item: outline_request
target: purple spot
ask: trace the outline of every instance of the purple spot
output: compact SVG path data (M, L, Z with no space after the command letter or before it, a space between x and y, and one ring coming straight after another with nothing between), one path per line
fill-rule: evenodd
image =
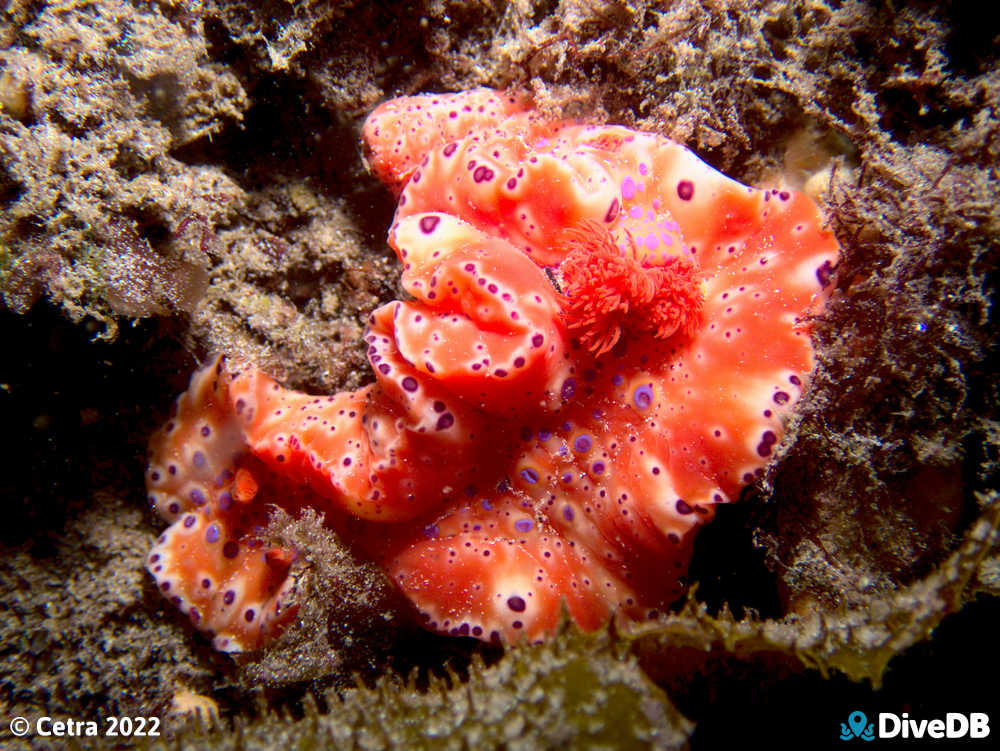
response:
M772 447L777 441L777 436L773 431L767 430L762 435L761 441L757 447L757 452L761 457L765 457L771 455Z
M160 587L161 591L165 592L169 591L171 585L170 582L166 581L162 583L161 582Z
M254 619L255 615L255 611L252 609L247 609L244 615L244 620L251 623Z
M539 479L539 474L535 469L531 468L525 468L520 471L520 476L527 482L531 484L536 484Z
M458 144L454 142L446 145L442 152L445 157L450 157L454 153L458 146ZM450 116L455 117L456 113L452 112Z
M233 500L230 492L224 492L219 495L217 503L219 510L228 510L232 506Z
M476 183L479 183L492 180L494 176L494 171L484 165L481 165L476 168L473 174L473 178Z
M773 396L773 401L777 404L781 405L785 404L789 402L790 398L789 394L783 391L777 391Z
M345 457L342 462L343 466L350 466L353 460L349 457Z
M565 380L561 389L561 396L564 400L572 398L576 391L576 380L572 377Z
M444 430L451 427L454 423L454 416L450 413L446 413L441 415L437 422L436 430Z
M517 186L517 181L515 177L510 177L507 182L506 185L508 189L512 190Z
M612 383L617 386L623 385L624 381L624 377L620 374L615 374L612 379Z
M385 363L381 363L378 367L379 372L384 375L387 375L391 370L390 364Z
M779 196L780 200L785 201L789 200L790 196L789 192L785 191L780 191Z
M189 496L192 502L199 506L204 505L206 501L205 497L201 490L195 489L190 490Z
M155 563L160 559L160 555L156 553L155 553L150 556L149 561L151 563Z
M564 473L561 479L562 482L567 484L571 482L572 480L572 475L569 473Z
M523 533L526 533L531 531L533 527L533 522L529 519L521 519L516 521L514 525L516 531Z
M424 535L428 538L433 539L439 536L439 527L435 524L428 524L423 531Z
M675 503L677 512L683 515L687 515L693 513L694 510L688 503L681 499L677 499L676 504Z
M510 609L515 612L524 612L526 608L526 602L522 597L514 595L507 599L507 604Z
M793 385L797 386L801 386L801 381L798 376L793 374L789 378L789 382Z
M223 553L224 557L231 559L235 558L238 554L239 550L239 546L237 542L230 540L225 543L223 547Z
M416 379L411 376L406 376L402 381L402 386L404 390L408 392L412 392L416 391L418 387L418 383Z
M681 180L677 186L677 192L678 196L681 200L688 201L692 199L694 194L694 186L692 182L688 180Z
M483 509L488 510L492 510L493 506L491 502L487 499L483 499L481 503Z
M509 374L508 373L505 369L499 368L494 371L494 375L501 378L505 377Z
M219 529L217 525L213 523L207 528L206 533L206 538L207 542L211 543L215 543L219 538Z
M159 472L158 472L153 471L151 475L151 480L155 482L159 481L160 477L160 476Z
M633 396L633 402L638 409L645 410L649 408L652 404L654 395L650 385L642 385L635 389Z
M196 517L193 515L187 515L184 520L183 525L185 528L189 528L193 526L196 521Z
M524 367L526 362L524 357L517 357L514 361L514 366L518 368Z
M512 628L516 629L520 629L523 627L523 623L519 620L516 620L512 622Z
M177 514L179 511L179 503L174 502L168 505L168 509L169 513L173 514Z
M215 482L216 487L221 487L232 480L233 475L231 471L225 468L219 475L216 479Z
M599 461L594 463L592 469L595 474L599 475L604 473L605 469L605 464Z
M429 216L424 216L420 221L420 227L422 232L426 234L432 233L438 225L440 221L440 217L435 215L431 215Z
M621 189L623 198L626 200L632 200L636 194L636 186L635 182L631 176L628 176L624 178Z
M822 287L826 287L830 283L833 273L833 267L830 261L826 260L822 265L817 268L816 275L818 281Z
M569 522L573 521L575 515L572 507L568 505L563 507L562 513L565 520Z
M211 434L211 430L209 426L206 425L201 428L200 432L203 437L207 437Z
M229 590L225 592L223 599L225 605L230 605L234 602L236 594L234 590Z
M206 589L210 588L211 584L211 580L207 578L203 578L201 584L202 588Z
M535 334L532 338L531 342L533 347L537 348L541 346L544 342L544 336L541 334Z
M546 429L538 430L538 439L543 442L549 440L553 435L551 431Z
M620 205L618 199L616 198L612 200L604 220L607 224L613 222L617 217L620 211Z
M197 450L192 457L192 462L196 468L203 468L206 463L206 458L203 452Z
M593 443L592 438L588 435L579 435L574 442L574 449L578 452L584 453L591 450Z
M446 409L445 403L439 400L435 400L432 406L434 411L438 413L444 412Z

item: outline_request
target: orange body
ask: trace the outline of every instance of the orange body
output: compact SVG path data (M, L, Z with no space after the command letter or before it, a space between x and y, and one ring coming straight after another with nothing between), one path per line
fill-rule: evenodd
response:
M196 375L172 422L153 438L147 482L152 502L172 524L148 559L159 585L227 650L261 647L290 617L292 553L264 548L257 528L271 506L316 506L345 541L379 562L433 630L494 640L537 639L556 628L562 601L581 626L595 628L614 611L626 619L644 619L681 595L694 532L764 468L813 364L806 315L818 309L839 249L816 207L802 194L751 189L721 175L676 143L619 127L545 121L515 98L482 90L395 100L374 111L364 129L369 165L400 197L390 234L411 300L387 304L372 314L366 340L376 383L359 391L319 398L285 389L252 367L234 371L220 361Z

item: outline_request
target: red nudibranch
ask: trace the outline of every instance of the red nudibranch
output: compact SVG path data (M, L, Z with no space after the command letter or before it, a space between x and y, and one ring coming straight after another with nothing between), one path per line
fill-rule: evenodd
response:
M160 589L226 652L262 647L295 616L295 552L265 545L260 532L272 508L316 507L346 543L378 563L413 604L428 629L487 640L539 639L558 625L562 603L583 628L596 628L613 612L625 620L643 620L679 597L696 529L763 471L813 363L808 317L820 308L839 249L815 204L798 192L748 188L711 169L685 148L652 134L543 118L520 100L492 90L394 99L375 110L363 128L369 167L400 196L389 239L403 266L402 284L412 299L389 303L372 313L366 339L376 383L357 391L318 398L286 389L258 370L218 359L194 375L172 418L151 440L147 484L151 503L172 526L158 539L147 564Z

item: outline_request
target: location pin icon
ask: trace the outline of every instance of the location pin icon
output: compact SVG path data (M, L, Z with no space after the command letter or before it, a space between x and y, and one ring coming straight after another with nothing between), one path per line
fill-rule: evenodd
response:
M848 723L855 737L861 737L867 723L867 717L862 711L854 711L849 716Z

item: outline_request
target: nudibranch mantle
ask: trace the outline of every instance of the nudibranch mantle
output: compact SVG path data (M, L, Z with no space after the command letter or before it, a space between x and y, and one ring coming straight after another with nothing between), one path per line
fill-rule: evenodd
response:
M706 165L687 149L654 134L543 118L518 98L485 89L456 94L406 97L382 104L367 120L363 133L369 167L399 196L389 241L401 261L408 300L391 302L372 313L365 339L376 382L362 390L320 397L288 390L252 366L238 367L219 358L194 375L172 418L151 440L146 487L154 508L170 523L146 561L160 589L226 652L260 648L284 628L295 613L295 552L264 544L262 532L271 508L317 508L345 543L378 563L414 606L427 629L497 641L540 638L556 628L563 604L583 628L596 628L611 615L640 621L665 608L681 594L695 531L763 471L813 365L808 318L821 309L839 249L815 204L798 192L745 187Z

